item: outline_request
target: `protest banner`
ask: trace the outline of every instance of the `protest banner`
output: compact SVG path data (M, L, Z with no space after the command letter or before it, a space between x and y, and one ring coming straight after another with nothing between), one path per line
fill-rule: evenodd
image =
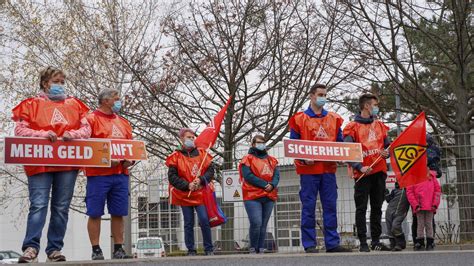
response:
M111 157L110 149L111 141L106 139L98 139L76 140L67 141L59 140L52 142L48 139L40 138L18 137L5 137L4 142L4 160L5 164L35 165L50 166L69 166L106 167L110 167L111 163L110 161Z
M135 140L117 139L111 139L111 160L122 160L126 159L132 161L146 160L148 159L147 155L146 146L144 141Z
M355 162L363 162L361 143L330 142L286 139L283 140L285 157L308 160L321 161L332 161Z

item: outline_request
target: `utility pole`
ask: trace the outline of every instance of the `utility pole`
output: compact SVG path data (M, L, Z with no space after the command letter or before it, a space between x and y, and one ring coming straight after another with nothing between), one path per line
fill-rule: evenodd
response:
M132 238L131 236L132 232L131 205L131 193L132 195L131 186L131 179L129 176L128 187L129 185L128 204L128 214L124 219L124 248L125 252L129 255L132 255Z

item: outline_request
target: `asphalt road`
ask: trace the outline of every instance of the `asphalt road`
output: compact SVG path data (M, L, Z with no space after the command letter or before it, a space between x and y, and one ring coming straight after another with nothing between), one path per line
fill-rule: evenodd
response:
M355 265L359 266L368 265L393 265L397 266L408 265L424 265L428 266L437 265L474 265L474 250L450 251L414 252L410 251L398 252L380 252L360 253L328 254L324 253L316 254L283 254L247 255L218 255L210 257L201 256L191 257L173 257L150 259L116 260L94 261L78 261L64 263L67 265L170 265L206 265L204 266L219 265L231 266L236 265L263 265L268 266L283 265L287 266L304 265ZM53 264L58 266L58 263Z

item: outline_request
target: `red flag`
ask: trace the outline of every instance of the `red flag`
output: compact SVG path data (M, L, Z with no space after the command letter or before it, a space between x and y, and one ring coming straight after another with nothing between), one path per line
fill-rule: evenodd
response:
M397 138L390 146L390 151L391 165L401 188L403 188L420 183L427 180L427 156L426 151L427 147L426 140L426 124L425 113L421 112L418 116Z
M231 98L230 96L225 105L216 115L213 120L208 125L200 135L195 139L195 143L196 147L207 149L213 146L215 143L219 134L221 125L224 118L224 116L229 105L232 97Z

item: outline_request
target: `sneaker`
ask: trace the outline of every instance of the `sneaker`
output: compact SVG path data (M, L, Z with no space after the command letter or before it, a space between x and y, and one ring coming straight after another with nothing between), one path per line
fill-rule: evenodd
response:
M129 259L133 257L131 256L126 254L126 253L123 248L120 248L115 251L114 251L112 259Z
M104 258L103 253L101 249L94 251L93 252L91 256L92 260L104 260Z
M249 254L253 254L251 255L257 254L257 252L255 248L249 248Z
M352 252L352 250L347 248L345 248L341 246L337 246L337 247L330 249L326 250L327 253L335 253Z
M319 253L319 250L315 248L317 247L308 247L310 248L305 248L305 252L308 253Z
M376 242L376 243L371 244L371 249L375 251L391 251L391 249L384 244L380 242Z
M370 251L369 247L367 243L361 243L359 248L359 252L370 252Z
M205 256L214 256L215 255L213 251L205 251Z
M196 256L197 254L196 250L188 250L187 254L185 255L188 256Z
M60 251L56 250L47 256L47 262L62 262L66 261L66 259L64 255L62 255Z
M34 263L38 262L38 258L37 257L38 253L36 249L32 247L28 247L24 252L22 256L18 259L18 263Z

